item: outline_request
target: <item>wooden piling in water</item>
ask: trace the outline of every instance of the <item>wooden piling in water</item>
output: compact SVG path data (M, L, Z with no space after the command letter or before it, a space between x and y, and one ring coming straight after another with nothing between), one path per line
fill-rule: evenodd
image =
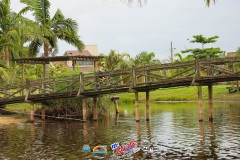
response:
M138 92L135 92L135 110L136 118L136 122L139 122L140 120L139 106L138 96Z
M199 118L199 122L202 122L203 121L203 117L202 104L202 86L198 86L198 110Z
M46 116L45 112L46 114L45 110L45 106L46 105L42 104L41 111L41 119L44 120L45 120L45 114Z
M146 91L146 121L149 121L150 119L150 111L149 98L149 91Z
M97 99L95 96L93 99L94 106L93 107L93 120L96 121L97 121L98 117L97 103Z
M24 63L21 63L22 71L21 75L22 73L21 82L23 85L24 83ZM21 93L21 96L25 95L24 94L24 88Z
M82 105L83 117L83 121L86 122L87 120L87 111L86 98L83 98L82 101Z
M118 102L116 101L120 98L118 96L114 96L111 98L112 99L110 100L114 102L116 114L120 113L119 112Z
M209 104L209 121L213 121L213 96L212 85L208 85L208 90Z
M34 122L34 103L31 103L30 106L30 121L33 122Z

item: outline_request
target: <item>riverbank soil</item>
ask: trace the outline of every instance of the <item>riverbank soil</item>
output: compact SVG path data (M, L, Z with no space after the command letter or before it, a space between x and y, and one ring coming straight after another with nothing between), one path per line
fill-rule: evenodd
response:
M16 117L16 115L3 115L5 116L1 115L0 116L0 125L4 125L15 124L23 123L27 122L28 119L26 118L22 118L24 117L20 118Z

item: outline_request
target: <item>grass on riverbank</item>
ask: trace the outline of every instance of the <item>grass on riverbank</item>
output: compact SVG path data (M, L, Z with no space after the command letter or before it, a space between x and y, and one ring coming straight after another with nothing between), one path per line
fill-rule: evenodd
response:
M6 110L11 111L18 113L22 113L26 112L29 113L30 111L30 104L28 103L19 103L15 104L11 104L6 106ZM36 109L40 107L40 104L35 104L34 107Z
M198 91L196 86L190 86L188 87L182 87L174 88L160 89L153 91L150 92L150 100L151 102L156 101L194 101L198 99ZM229 87L229 85L217 85L213 86L213 99L216 101L240 101L240 97L239 99L240 94L239 92L230 94L226 88L227 87ZM134 93L123 93L118 95L120 98L119 102L122 103L133 103L135 100ZM203 85L202 90L203 96L203 100L207 100L208 98L208 87ZM139 92L139 100L140 102L144 102L146 98L145 97L145 92L141 92L140 94Z

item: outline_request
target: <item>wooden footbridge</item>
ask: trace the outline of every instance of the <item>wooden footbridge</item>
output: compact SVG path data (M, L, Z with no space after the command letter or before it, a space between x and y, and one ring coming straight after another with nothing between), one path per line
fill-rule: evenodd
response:
M35 103L44 103L48 100L54 99L76 97L83 97L83 120L86 120L86 103L85 98L94 97L94 103L97 103L96 98L101 95L123 92L135 92L136 121L139 121L138 92L146 92L146 119L149 120L149 91L161 88L165 88L183 86L197 86L198 88L199 121L202 121L202 86L208 86L209 96L209 119L213 120L212 91L212 85L218 82L222 82L240 80L240 73L234 69L234 64L240 62L240 57L232 57L230 58L202 59L197 59L193 61L163 64L136 68L134 66L130 69L109 71L101 73L97 72L85 74L81 73L77 76L52 78L35 80L26 80L26 82L17 84L9 84L0 86L0 105L26 102ZM102 84L101 79L104 76L107 80ZM94 116L95 121L97 118L97 112L95 109ZM93 106L96 108L97 104Z

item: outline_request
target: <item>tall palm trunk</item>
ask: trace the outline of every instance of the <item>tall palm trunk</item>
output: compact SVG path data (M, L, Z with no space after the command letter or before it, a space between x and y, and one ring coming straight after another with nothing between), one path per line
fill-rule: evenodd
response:
M48 57L49 45L48 46L45 42L44 44L44 57Z
M48 70L48 64L45 63L44 66L44 79L49 77ZM45 42L44 45L44 57L48 57L48 56L49 44L48 46Z

